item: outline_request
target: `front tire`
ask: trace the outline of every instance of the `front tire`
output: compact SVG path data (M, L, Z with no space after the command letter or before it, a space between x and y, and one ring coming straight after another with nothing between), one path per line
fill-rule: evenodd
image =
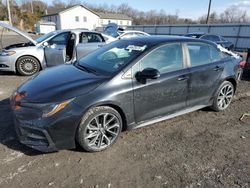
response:
M234 95L234 91L235 89L232 83L228 81L224 81L220 86L217 91L214 98L213 105L211 107L213 110L218 111L222 111L226 109L230 104L232 100Z
M96 152L101 151L106 149L115 143L122 129L122 119L119 113L114 109L110 107L106 106L98 106L100 107L95 107L91 109L84 115L80 124L77 131L76 138L77 141L80 146L86 151L92 152Z
M21 57L17 60L16 67L18 73L23 76L30 76L36 73L41 69L40 64L37 59L31 56L25 56Z

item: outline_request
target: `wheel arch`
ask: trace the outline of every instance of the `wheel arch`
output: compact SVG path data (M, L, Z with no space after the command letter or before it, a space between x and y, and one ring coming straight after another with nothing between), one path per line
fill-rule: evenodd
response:
M228 81L232 83L234 87L234 93L236 91L237 85L237 80L236 82L235 78L234 78L231 77L227 78L223 81Z

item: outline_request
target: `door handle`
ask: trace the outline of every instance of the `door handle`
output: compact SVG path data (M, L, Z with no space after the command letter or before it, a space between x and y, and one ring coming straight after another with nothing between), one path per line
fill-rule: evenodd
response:
M217 66L216 67L212 69L215 71L222 71L223 69L223 67Z
M103 47L105 45L98 45L98 47Z
M190 78L187 76L181 76L176 79L179 81L184 81Z

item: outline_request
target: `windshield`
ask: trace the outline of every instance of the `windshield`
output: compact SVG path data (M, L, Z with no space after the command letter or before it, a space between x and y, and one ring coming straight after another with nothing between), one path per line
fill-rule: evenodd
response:
M37 42L40 43L53 36L57 33L53 31L53 32L48 33L36 39Z
M97 71L111 74L116 72L120 70L125 66L129 64L132 61L139 56L147 49L147 45L145 43L141 43L134 41L125 40L121 40L121 41L114 42L103 47L84 57L79 60L79 65L82 66L88 67Z

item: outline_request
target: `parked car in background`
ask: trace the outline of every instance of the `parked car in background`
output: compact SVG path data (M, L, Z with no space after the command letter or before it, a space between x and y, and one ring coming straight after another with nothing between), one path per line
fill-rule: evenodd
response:
M127 38L131 38L141 36L149 36L149 34L141 31L131 30L126 30L122 28L120 28L117 24L113 23L111 23L106 26L106 27L103 34L104 37L106 42L109 43L118 40Z
M77 142L84 150L93 152L103 150L114 144L122 130L131 129L141 127L209 106L216 111L225 110L230 104L236 91L240 59L222 52L216 44L208 41L183 37L174 37L146 36L115 41L91 53L72 64L58 66L41 72L18 88L12 97L11 103L14 114L17 135L21 143L38 150L45 152L74 148Z
M196 32L198 33L190 33L183 36L189 37L198 38L211 41L217 43L215 44L220 44L222 46L227 49L232 50L234 49L234 44L231 42L227 40L223 37L219 35L209 34L204 33L200 32Z
M101 33L95 32L90 31L82 29L66 30L59 30L51 32L35 40L33 39L27 34L9 25L0 22L0 27L2 27L13 31L26 38L30 42L18 44L14 44L6 47L0 51L0 71L9 71L16 72L22 75L32 75L44 68L66 63L70 63L82 57L100 47L106 44L104 39Z

